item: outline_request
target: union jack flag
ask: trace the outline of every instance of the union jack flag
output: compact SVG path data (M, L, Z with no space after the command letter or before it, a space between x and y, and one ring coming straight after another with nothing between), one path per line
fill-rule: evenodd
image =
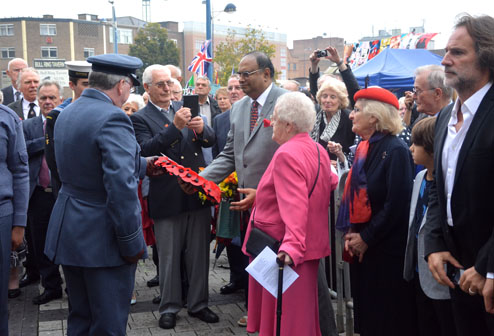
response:
M206 76L208 71L208 67L209 67L212 61L210 50L210 40L205 40L201 45L201 49L194 58L188 68L188 70L201 76Z

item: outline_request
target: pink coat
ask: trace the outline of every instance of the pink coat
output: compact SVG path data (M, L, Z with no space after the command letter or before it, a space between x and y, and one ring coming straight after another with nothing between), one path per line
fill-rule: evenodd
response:
M326 150L311 139L307 133L299 133L281 146L274 155L258 186L255 204L247 230L245 242L247 241L252 227L252 219L254 218L255 226L276 239L282 241L280 251L286 252L292 259L295 266L307 260L319 259L330 254L328 222L328 210L330 199L330 193L335 189L338 182L338 177L331 169L331 163ZM317 175L318 155L316 145L320 149L320 165L319 176L312 194L309 200L309 193L313 186ZM247 254L244 245L243 251Z

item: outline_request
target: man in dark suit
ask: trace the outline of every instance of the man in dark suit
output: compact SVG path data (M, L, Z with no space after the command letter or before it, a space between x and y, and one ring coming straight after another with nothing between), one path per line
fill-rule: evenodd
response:
M23 127L29 160L30 192L30 198L28 212L28 223L33 244L33 252L38 270L41 275L41 282L44 289L43 293L33 298L33 303L39 305L62 297L62 281L59 270L59 266L50 261L44 254L44 250L47 230L51 212L55 202L55 199L52 188L49 170L45 156L45 136L44 131L46 123L46 117L50 111L60 104L61 99L60 94L60 87L57 82L46 80L39 85L38 92L38 99L41 110L41 115L23 121Z
M37 71L33 68L25 68L20 71L19 76L17 80L17 86L24 97L8 105L12 110L17 113L19 117L23 120L30 118L34 118L40 114L40 110L39 105L37 101L37 91L40 81L40 77Z
M494 335L494 316L487 313L481 295L487 278L494 278L494 266L492 262L494 234L493 214L492 210L494 202L494 158L494 89L493 85L494 67L492 60L494 56L494 40L491 35L494 30L494 18L488 16L472 17L467 15L460 18L446 46L446 53L442 62L445 67L446 85L453 87L458 92L458 98L454 104L442 110L438 116L435 134L435 181L431 187L429 198L429 208L426 225L425 252L432 274L439 283L450 286L451 299L458 335ZM447 263L447 272L443 267Z
M161 297L159 327L166 329L172 329L176 323L176 314L183 308L181 285L181 262L183 259L190 286L187 293L187 304L188 314L209 323L218 322L218 316L208 308L208 282L210 227L210 207L201 203L197 195L187 195L181 190L176 177L167 175L150 179L149 201L149 213L155 224L156 243L159 256L159 277ZM150 65L143 73L144 88L149 95L149 102L145 107L131 116L137 139L144 155L159 155L163 153L180 164L196 171L205 164L202 152L202 147L211 147L215 141L214 132L200 116L191 118L190 108L183 108L179 102L171 102L171 89L172 83L169 69L160 65Z
M17 83L17 79L21 70L28 67L26 61L20 58L15 58L8 62L8 66L6 72L7 76L11 79L11 85L6 87L1 90L3 94L4 98L3 103L4 105L8 105L22 98L22 93L18 90Z
M107 54L89 57L87 61L92 64L92 71L89 77L89 86L76 101L65 108L60 114L55 125L55 152L59 174L62 185L50 218L44 253L54 262L62 265L68 290L71 307L68 318L67 335L125 335L131 299L135 281L136 262L142 257L146 257L146 248L142 232L140 208L137 192L139 178L143 178L146 172L151 173L154 166L152 158L147 160L141 157L130 120L121 109L134 85L140 85L134 72L143 65L140 59L120 54Z

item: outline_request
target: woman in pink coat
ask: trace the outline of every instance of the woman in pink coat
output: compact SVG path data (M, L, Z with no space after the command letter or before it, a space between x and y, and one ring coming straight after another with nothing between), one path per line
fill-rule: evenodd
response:
M258 186L255 205L246 234L246 242L253 226L261 230L281 242L278 257L293 268L300 277L283 294L282 306L281 335L320 335L317 298L317 276L319 259L329 255L328 209L331 191L335 189L338 178L332 170L329 158L325 149L311 139L308 133L313 128L316 114L312 101L300 92L286 93L278 99L271 121L273 129L273 140L281 145L273 157ZM259 332L260 336L274 335L276 328L276 299L250 276L249 281L249 304L247 332ZM244 244L243 251L247 254Z

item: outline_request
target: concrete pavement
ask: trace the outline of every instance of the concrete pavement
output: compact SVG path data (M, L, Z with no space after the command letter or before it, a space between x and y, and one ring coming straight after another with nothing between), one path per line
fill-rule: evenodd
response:
M211 309L219 315L220 321L214 324L208 324L198 319L188 316L185 307L178 315L177 324L174 329L166 330L159 328L158 323L159 316L158 305L151 303L152 299L158 295L158 287L148 288L145 282L155 276L156 269L151 259L139 262L136 274L136 284L137 304L131 307L127 328L127 336L161 335L170 336L249 335L244 328L238 326L237 321L241 316L246 314L244 303L244 295L243 291L228 295L219 294L219 288L229 282L228 262L224 251L213 270L214 253L210 253L210 270L209 281L210 295L209 300ZM40 293L43 288L39 285L31 285L23 289L20 297L9 300L9 335L14 336L66 336L67 328L68 302L65 293L63 298L38 307L31 302L32 298Z

